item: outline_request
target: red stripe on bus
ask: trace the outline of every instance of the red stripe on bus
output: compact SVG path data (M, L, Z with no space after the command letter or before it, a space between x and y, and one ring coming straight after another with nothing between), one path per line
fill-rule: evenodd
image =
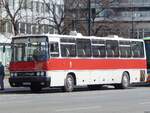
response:
M144 59L111 59L78 59L49 59L51 60L40 62L18 62L10 63L10 71L28 71L45 70L87 70L104 69L146 69L146 60Z

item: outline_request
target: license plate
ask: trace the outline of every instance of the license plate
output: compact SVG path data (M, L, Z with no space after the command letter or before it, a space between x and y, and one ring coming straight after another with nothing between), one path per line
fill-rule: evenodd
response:
M23 85L31 85L31 83L29 82L23 82Z

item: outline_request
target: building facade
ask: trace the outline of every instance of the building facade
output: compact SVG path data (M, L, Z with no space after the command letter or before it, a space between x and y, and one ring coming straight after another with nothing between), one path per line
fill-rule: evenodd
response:
M18 28L18 34L30 34L47 33L53 33L58 32L53 28L55 27L52 27L54 24L51 19L51 21L47 18L53 18L53 14L51 13L50 9L54 3L56 6L56 14L59 15L59 10L61 6L62 8L63 2L62 0L7 0L9 5L10 10L12 14L13 15L19 7L20 3L21 4L21 8L17 14L18 24L17 26ZM0 33L4 34L8 33L12 33L13 31L12 24L10 19L7 15L6 11L1 2L0 9Z
M108 35L114 34L125 37L130 38L142 38L150 35L150 1L148 0L81 0L84 1L85 1L86 5L83 6L85 7L79 7L75 9L72 9L68 8L68 9L70 12L70 14L77 15L81 15L79 11L78 13L77 10L82 9L86 15L80 17L80 19L75 19L74 17L78 17L79 18L79 16L73 16L72 20L76 20L76 23L80 23L82 19L83 21L84 19L84 24L85 28L87 28L89 23L88 24L88 20L89 12L88 14L89 6L89 1L90 1L90 16L91 20L90 25L91 28L90 29L91 35L103 36ZM79 2L78 4L84 4L78 0L75 0ZM84 31L85 30L81 31L84 35ZM73 29L77 29L78 31L78 27ZM71 12L75 12L75 14L73 13ZM78 24L81 25L83 24Z
M127 25L129 37L136 38L144 38L142 37L150 36L150 1L148 0L117 0L113 3L112 3L111 7L112 9L115 13L115 15L113 17L114 20L123 22L123 23Z

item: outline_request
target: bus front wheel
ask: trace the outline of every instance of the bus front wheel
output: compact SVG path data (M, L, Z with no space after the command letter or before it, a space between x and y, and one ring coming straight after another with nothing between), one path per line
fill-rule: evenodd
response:
M75 80L73 76L70 74L68 75L67 76L65 80L64 89L64 91L68 92L72 92L74 89L75 84Z

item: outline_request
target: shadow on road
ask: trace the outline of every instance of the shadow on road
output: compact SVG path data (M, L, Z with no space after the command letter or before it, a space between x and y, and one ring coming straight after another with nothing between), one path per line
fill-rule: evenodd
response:
M35 93L31 92L29 88L6 88L5 90L1 91L0 90L0 94L36 94L51 93L66 93L60 88L45 88L41 90L43 91L37 92ZM117 90L123 90L121 89L115 89L115 88L111 86L112 87L108 86L104 86L99 89L92 90L86 87L81 87L75 88L73 92L79 92L94 91L103 91L106 90L104 91ZM127 89L134 89L137 87L130 87Z
M150 87L150 83L136 83L134 84L130 85L133 87Z

